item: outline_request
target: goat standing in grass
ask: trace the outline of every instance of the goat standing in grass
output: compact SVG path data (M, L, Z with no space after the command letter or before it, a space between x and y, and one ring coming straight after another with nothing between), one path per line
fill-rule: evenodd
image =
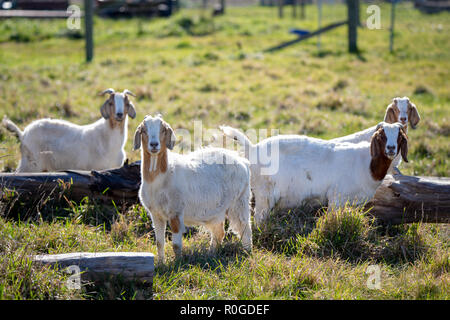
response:
M303 201L310 199L317 199L322 203L332 206L341 207L348 201L353 204L361 204L371 199L387 173L392 161L399 153L407 163L407 136L402 123L389 124L382 121L376 128L370 143L365 141L358 143L341 143L328 141L305 136L291 135L279 135L264 140L255 145L241 132L231 127L221 127L222 131L228 136L235 139L246 147L246 157L252 159L263 150L267 150L269 145L278 144L279 153L271 156L278 157L279 167L278 172L272 175L261 175L262 164L257 161L250 164L252 181L251 186L255 196L255 220L258 226L266 217L277 201L283 208L291 208L301 205Z
M112 89L106 89L102 94L109 94L109 98L105 101L100 110L102 118L92 124L84 125L77 125L67 121L52 119L43 119L34 121L22 131L10 120L5 116L2 123L10 131L16 134L20 141L21 159L16 172L41 172L73 169L84 170L98 170L119 167L123 164L126 158L124 147L127 137L127 130L128 116L135 119L136 113L134 106L127 95L134 95L130 91L116 92Z
M141 184L139 192L139 199L151 216L155 234L159 261L164 262L165 229L168 221L171 228L173 248L177 257L181 256L182 246L182 235L185 229L184 225L204 225L211 233L211 248L214 249L224 238L224 219L229 218L231 229L239 235L246 250L252 250L252 235L250 219L250 171L248 161L229 150L217 148L206 148L184 155L171 152L175 142L175 136L171 127L159 115L155 117L147 115L136 131L134 141L134 150L141 148Z

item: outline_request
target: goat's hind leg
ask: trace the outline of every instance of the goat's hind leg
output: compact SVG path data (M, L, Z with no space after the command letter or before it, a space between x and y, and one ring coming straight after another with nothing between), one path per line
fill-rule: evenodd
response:
M222 244L225 234L224 227L224 223L223 221L219 223L211 223L206 226L208 230L209 230L211 234L210 249L212 251L216 251L218 246Z
M229 209L228 213L228 217L230 221L230 226L232 230L236 232L239 236L242 242L243 246L245 250L250 252L252 249L252 233L250 217L250 212L249 193L244 193L236 202L234 207Z

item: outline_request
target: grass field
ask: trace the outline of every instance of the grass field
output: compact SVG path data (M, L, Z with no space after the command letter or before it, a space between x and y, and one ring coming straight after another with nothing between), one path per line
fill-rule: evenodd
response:
M417 106L422 118L417 130L410 130L409 163L401 165L402 173L413 175L449 176L450 92L448 85L450 65L450 13L423 15L407 3L398 5L394 54L388 51L390 7L381 3L381 30L359 29L359 55L347 54L346 26L321 35L321 51L317 49L315 37L279 52L262 54L263 50L294 37L287 31L293 27L312 30L316 29L317 13L315 7L308 6L306 20L292 19L288 10L284 19L278 19L276 8L229 8L225 16L211 19L210 14L192 9L182 11L169 19L137 19L117 20L95 19L95 60L89 64L84 63L84 42L81 31L68 31L65 21L0 20L0 117L5 114L22 127L40 117L64 118L83 125L100 118L99 108L104 99L96 95L106 88L129 89L139 96L134 100L138 116L129 122L129 137L126 149L130 161L139 160L139 152L132 152L131 134L146 114L160 112L173 127L194 130L194 120L201 120L204 130L226 124L244 129L255 128L279 129L281 133L305 134L326 139L349 134L382 121L386 107L395 96L408 96ZM153 299L449 299L450 259L448 225L413 224L393 227L380 226L357 208L347 208L339 212L314 211L305 207L292 210L274 210L267 225L254 233L254 252L249 256L244 254L234 236L229 234L216 256L207 251L209 237L203 229L190 229L184 240L184 257L174 261L171 245L165 245L169 261L156 269ZM80 291L70 290L64 285L67 275L50 270L37 268L30 263L30 256L39 253L60 253L78 251L156 251L151 223L141 206L122 208L99 206L91 198L79 203L68 202L39 208L40 213L17 219L11 218L3 205L0 221L0 299L122 299L138 298L146 294L127 284L112 292L88 288ZM21 157L16 139L1 128L0 133L0 170L13 171ZM325 5L323 9L323 25L346 18L344 5ZM381 290L367 288L367 266L377 264L381 269ZM367 4L361 4L361 19L365 21ZM30 209L16 203L14 209L20 213Z

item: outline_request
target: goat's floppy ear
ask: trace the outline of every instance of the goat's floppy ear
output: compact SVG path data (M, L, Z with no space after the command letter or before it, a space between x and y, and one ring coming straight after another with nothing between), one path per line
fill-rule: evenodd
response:
M380 155L381 150L380 141L380 135L378 131L372 136L371 141L370 149L371 157L374 158Z
M408 162L407 153L408 155L408 138L405 132L404 127L401 127L399 131L399 147L401 154L402 157L405 162Z
M136 111L133 104L132 103L132 102L127 99L128 101L127 100L128 106L128 116L133 119L136 117Z
M137 150L140 149L141 145L141 141L142 125L139 125L135 133L133 146L133 150Z
M176 141L176 137L172 128L166 123L165 124L166 133L165 138L166 147L171 150L173 149Z
M420 120L420 115L419 115L417 107L414 104L409 101L408 102L408 116L410 124L413 130L414 129L415 129Z
M398 121L398 116L396 110L396 102L393 102L387 107L384 119L384 122L390 123L394 123Z
M110 104L110 99L107 99L101 107L100 110L102 117L107 120L110 116L108 110L109 102Z

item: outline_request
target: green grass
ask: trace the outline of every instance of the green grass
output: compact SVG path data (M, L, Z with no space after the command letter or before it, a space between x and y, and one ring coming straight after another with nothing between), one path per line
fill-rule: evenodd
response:
M92 122L100 117L99 108L104 99L96 95L106 88L129 89L139 96L134 100L138 114L136 119L129 121L129 132L133 131L146 114L160 112L174 128L194 129L194 120L201 120L204 129L216 129L221 123L246 129L255 128L279 129L281 133L298 133L327 139L351 133L376 124L383 119L385 108L395 96L409 96L419 109L422 119L417 130L410 130L409 163L402 163L402 173L414 175L449 176L450 93L448 86L450 63L449 13L423 15L408 4L398 4L394 54L388 51L390 6L381 4L382 30L358 29L360 55L347 54L346 27L341 27L321 36L322 50L318 51L315 38L271 54L262 52L269 47L294 38L288 31L292 27L312 30L316 29L317 13L314 6L307 6L307 19L277 18L276 8L229 8L226 15L211 19L209 14L196 10L184 10L169 19L134 19L110 20L95 18L95 58L91 64L84 63L84 43L80 32L67 32L65 21L17 20L0 20L0 117L6 114L22 127L41 117L63 118L81 124ZM193 228L184 240L184 256L175 261L171 246L166 245L167 263L157 268L154 281L154 299L449 299L449 225L414 224L394 227L382 227L355 207L336 212L303 207L292 210L275 209L263 229L254 231L254 250L251 256L244 254L236 238L228 234L224 244L214 256L207 251L209 236L202 228ZM87 199L79 203L56 201L30 205L18 203L1 208L0 229L0 299L131 299L141 297L135 287L118 284L114 293L88 287L80 291L69 290L65 285L67 274L34 266L29 262L33 254L84 251L156 251L150 220L140 205L128 208L106 207ZM0 135L0 169L10 171L16 167L20 156L17 140L1 128ZM345 7L341 5L323 5L323 25L346 18ZM366 269L371 264L379 265L382 272L381 290L368 290ZM130 138L125 148L131 161L139 159L139 152L132 152ZM361 17L364 23L366 4L362 4Z

